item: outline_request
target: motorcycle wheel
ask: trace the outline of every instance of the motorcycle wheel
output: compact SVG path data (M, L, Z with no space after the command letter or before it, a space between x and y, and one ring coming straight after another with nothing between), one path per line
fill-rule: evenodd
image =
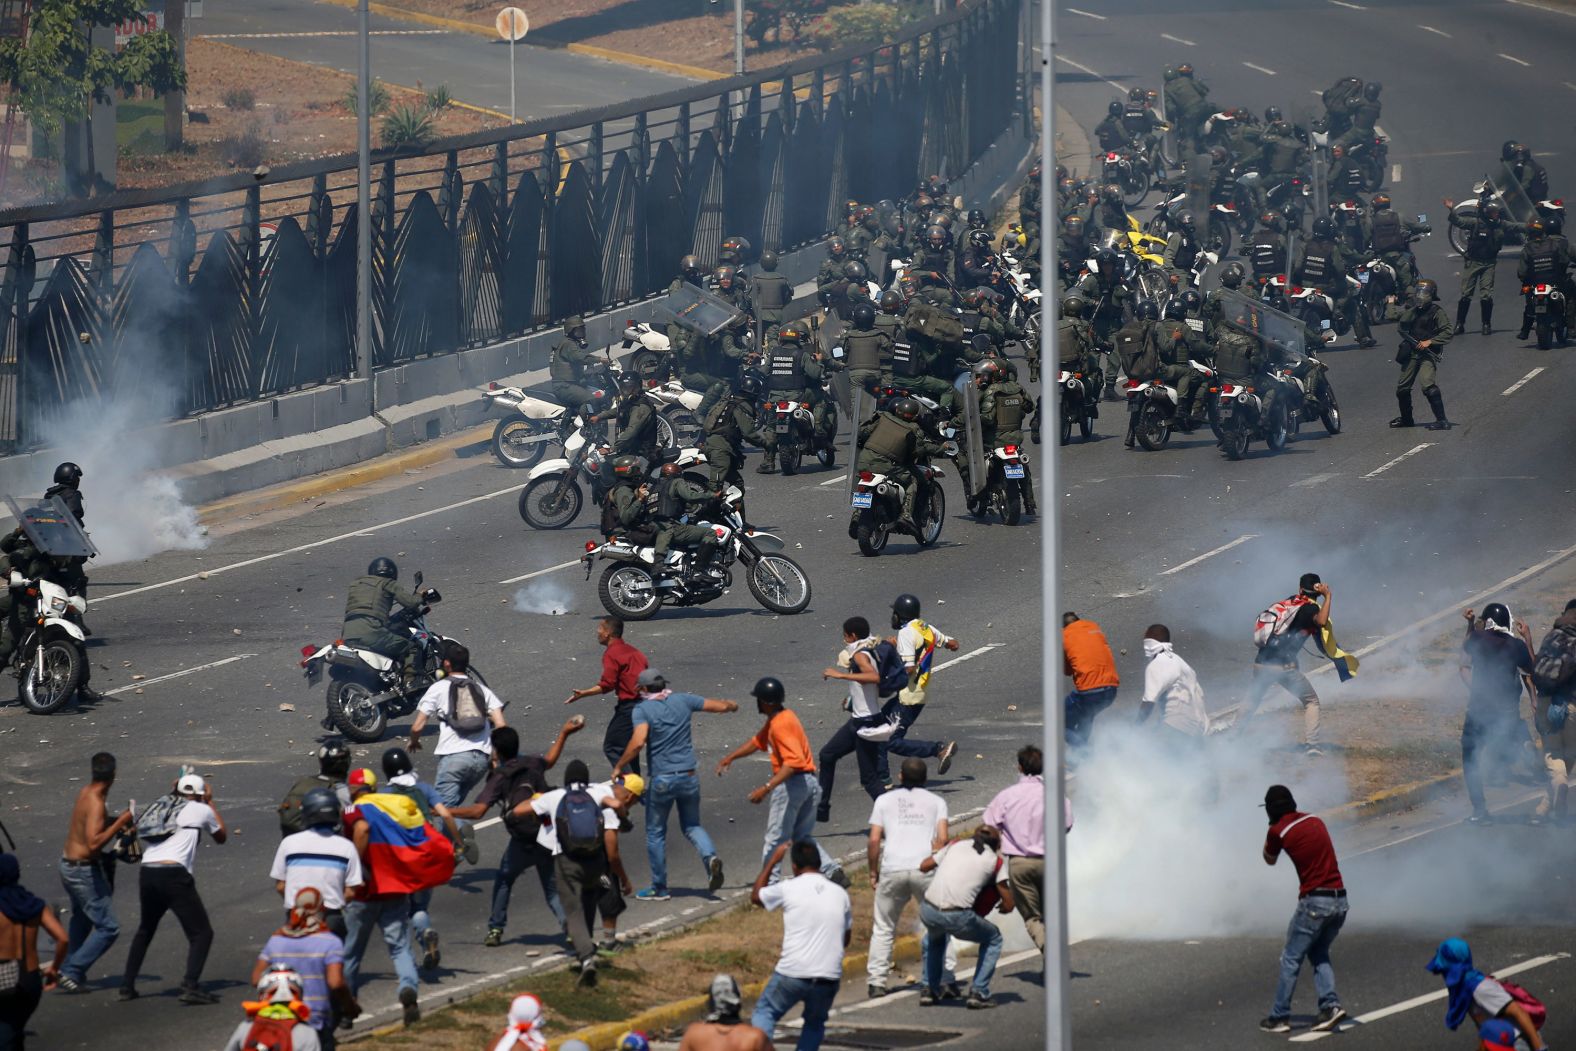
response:
M1156 409L1147 404L1140 408L1136 436L1140 445L1147 451L1158 451L1168 444L1172 434L1171 423Z
M1218 254L1224 259L1231 251L1234 239L1234 232L1229 222L1220 220L1214 220L1211 229L1212 239L1219 242Z
M1128 207L1134 207L1140 204L1147 195L1151 185L1151 174L1147 169L1134 167L1123 187L1124 201Z
M928 499L926 515L923 521L919 522L919 533L918 540L921 547L933 546L938 540L941 534L945 517L945 495L941 487L937 485L932 488Z
M328 686L328 708L335 726L348 738L359 743L372 743L381 739L387 724L387 714L382 706L371 701L374 693L365 682L355 679L333 679Z
M1069 444L1072 432L1073 422L1071 418L1064 415L1061 419L1060 424L1060 444L1065 446Z
M660 448L665 450L677 448L677 439L672 425L668 419L659 413L657 417L657 443Z
M1291 430L1285 409L1281 406L1277 405L1273 412L1266 430L1266 444L1270 450L1278 452L1285 448L1290 436Z
M1337 399L1332 387L1326 379L1324 386L1325 392L1321 414L1321 419L1325 428L1330 435L1340 434L1341 428L1341 418Z
M654 616L662 604L650 573L641 566L629 563L613 562L604 571L598 583L599 596L605 609L611 614L626 620L645 620Z
M1005 508L1003 516L1005 524L1009 526L1018 526L1021 520L1022 504L1019 484L1015 482L1007 482L1005 490Z
M779 447L779 465L783 475L787 476L796 475L802 463L803 449L798 445Z
M530 468L541 460L549 443L545 441L526 441L537 436L553 434L553 428L549 423L522 418L500 420L493 433L492 450L495 458L506 467L514 469Z
M833 440L823 443L817 450L817 458L823 467L830 468L835 467L837 454L834 435Z
M555 475L548 475L533 480L522 490L519 502L519 511L523 519L533 528L545 530L561 529L573 522L579 514L583 504L583 494L577 482L570 481L566 489L560 496L557 491L562 477Z
M1225 433L1222 439L1222 447L1228 459L1235 461L1243 459L1246 454L1249 443L1249 436L1246 430L1238 428Z
M876 557L884 550L890 535L890 524L877 521L875 515L869 512L863 512L856 525L856 537L861 555L868 557Z
M761 605L769 611L783 615L798 614L808 607L811 596L811 586L807 575L799 565L788 557L776 554L764 554L750 568L748 579L750 590Z
M644 347L635 352L631 359L631 369L639 374L645 379L658 379L663 358L661 354Z
M671 432L673 445L666 447L677 448L699 446L702 442L700 435L700 424L688 410L677 408L671 408L664 413L659 414L659 427L665 424Z
M1547 321L1539 321L1536 325L1537 348L1541 350L1551 349L1553 338L1553 324Z
M21 703L33 714L49 714L63 707L72 697L79 686L83 670L83 655L73 640L58 638L41 645L32 662L23 668L20 695ZM35 683L34 663L41 664L41 673Z

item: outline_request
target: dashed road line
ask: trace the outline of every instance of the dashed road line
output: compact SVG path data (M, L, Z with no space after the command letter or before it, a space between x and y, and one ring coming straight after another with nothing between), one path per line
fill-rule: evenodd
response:
M1373 471L1360 477L1364 479L1371 479L1425 450L1432 447L1434 443L1422 443L1389 461Z
M1502 52L1496 54L1500 57L1523 67L1530 67L1531 63L1515 56Z
M1291 487L1310 487L1322 484L1340 476L1337 472L1326 472L1313 475L1291 483Z
M1544 371L1546 367L1539 366L1533 369L1526 375L1502 392L1502 396L1507 396L1512 395L1537 376Z
M1058 53L1055 57L1060 61L1115 88L1118 91L1124 93L1129 89L1091 68L1068 58Z
M1390 179L1390 183L1397 183L1402 181L1402 173L1403 169L1401 163L1397 162L1392 165Z
M1162 33L1160 38L1170 41L1181 44L1185 46L1192 47L1196 46L1195 42L1166 33Z
M204 34L198 38L209 40L287 39L347 37L359 36L359 32L352 30L337 31ZM447 35L449 31L441 29L427 30L372 30L368 35L373 37L386 36L410 36Z
M827 486L846 481L849 476L845 473L818 483L819 486Z
M1576 10L1567 9L1546 4L1534 2L1530 0L1507 0L1505 2L1518 6L1531 8L1550 13L1564 15L1570 17L1576 17Z
M1102 15L1078 9L1068 7L1064 9L1069 13L1096 20L1104 21L1108 18Z
M1450 34L1444 31L1428 25L1418 24L1418 28L1422 29L1431 33L1447 38L1452 38Z
M1160 575L1171 575L1185 570L1221 553L1232 549L1253 539L1257 538L1258 534L1245 534L1219 547L1188 560L1161 573Z
M578 565L582 564L582 560L579 558L497 582L501 585L517 583L532 579Z
M990 643L983 646L933 666L932 673L940 671L977 658L997 649L1003 648L1004 643Z
M105 696L119 696L149 686L188 676L255 657L256 654L244 653L148 679L137 680L130 684L105 691Z
M1244 61L1242 64L1246 67L1270 76L1274 76L1278 75L1274 70L1261 66L1251 62Z
M1330 0L1331 4L1354 10L1367 10L1365 5L1349 2L1346 0Z

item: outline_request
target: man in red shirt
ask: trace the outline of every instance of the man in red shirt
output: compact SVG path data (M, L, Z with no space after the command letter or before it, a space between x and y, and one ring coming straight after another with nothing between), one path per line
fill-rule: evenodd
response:
M642 652L623 640L624 623L619 617L607 616L598 622L597 641L604 649L601 678L596 686L573 690L564 703L569 704L586 697L611 692L615 695L615 710L606 730L603 743L604 753L610 766L616 768L633 734L633 711L641 699L638 689L639 675L648 668L647 658ZM638 755L626 765L631 772L640 774Z
M1267 790L1264 803L1270 827L1262 854L1267 865L1274 865L1283 851L1292 858L1299 880L1299 901L1289 927L1286 944L1281 957L1280 976L1272 1013L1259 1024L1264 1032L1279 1033L1290 1032L1290 1006L1304 958L1312 967L1320 1010L1311 1030L1319 1032L1334 1031L1346 1016L1337 995L1329 951L1347 916L1348 903L1334 848L1325 823L1316 816L1299 812L1290 789L1276 784Z

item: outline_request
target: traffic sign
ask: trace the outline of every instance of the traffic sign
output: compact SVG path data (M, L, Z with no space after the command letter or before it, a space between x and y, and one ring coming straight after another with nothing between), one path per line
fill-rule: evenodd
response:
M530 27L530 22L526 12L516 7L505 7L498 14L495 23L499 36L505 41L514 43L524 39Z

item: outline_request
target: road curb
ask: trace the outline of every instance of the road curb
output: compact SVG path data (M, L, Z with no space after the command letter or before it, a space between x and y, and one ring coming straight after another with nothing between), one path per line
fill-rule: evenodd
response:
M1379 791L1363 799L1350 802L1326 812L1322 816L1329 822L1339 824L1352 824L1413 809L1433 799L1451 792L1462 776L1462 769L1457 769L1445 774Z

